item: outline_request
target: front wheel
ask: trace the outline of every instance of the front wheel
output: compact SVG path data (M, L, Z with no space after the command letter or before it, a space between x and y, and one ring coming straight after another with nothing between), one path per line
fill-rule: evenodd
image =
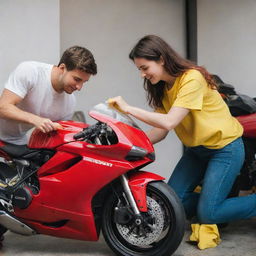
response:
M170 256L178 247L184 235L185 220L185 216L183 208L178 198L172 189L168 185L161 181L158 181L147 184L147 203L148 211L145 213L141 212L141 224L135 222L139 219L134 218L132 211L128 204L124 193L114 194L110 196L106 202L103 213L102 226L103 235L107 243L110 247L117 255L126 256L151 256L155 255L160 256ZM119 218L116 212L119 212Z

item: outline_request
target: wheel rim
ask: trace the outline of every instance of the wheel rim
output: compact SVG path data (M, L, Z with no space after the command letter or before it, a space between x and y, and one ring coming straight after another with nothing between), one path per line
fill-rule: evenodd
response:
M151 232L144 233L138 234L139 232L138 233L139 226L137 229L136 227L132 230L131 231L132 228L126 225L124 225L116 224L117 229L122 237L129 243L135 246L140 246L144 247L148 246L154 242L158 241L158 240L161 236L162 232L164 228L165 221L164 220L164 212L161 206L157 201L152 198L148 196L147 197L147 202L148 212L147 214L154 220L152 224L150 224Z

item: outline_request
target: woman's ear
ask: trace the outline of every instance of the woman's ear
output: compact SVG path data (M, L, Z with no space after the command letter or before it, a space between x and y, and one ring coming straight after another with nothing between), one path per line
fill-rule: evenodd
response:
M162 66L163 65L165 64L164 60L162 56L160 56L159 62Z

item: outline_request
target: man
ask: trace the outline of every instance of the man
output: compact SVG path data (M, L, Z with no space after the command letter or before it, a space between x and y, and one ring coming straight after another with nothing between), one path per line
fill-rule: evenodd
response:
M91 75L97 74L97 67L93 56L91 52L85 48L78 46L69 47L63 54L58 65L58 66L32 61L23 62L11 73L0 98L0 140L17 145L23 145L27 144L27 139L26 132L34 126L45 133L58 129L60 125L54 121L71 119L74 111L75 103L75 98L73 92L82 88L84 83L89 80ZM3 235L7 229L0 225L0 250L2 246Z
M33 127L40 129L44 133L56 130L60 125L54 121L71 119L75 105L75 96L71 93L82 88L84 83L88 81L91 75L97 74L97 67L93 55L88 49L78 46L69 47L63 54L58 65L58 66L32 61L22 62L11 74L6 84L0 99L0 140L9 143L20 145L27 144L27 131Z

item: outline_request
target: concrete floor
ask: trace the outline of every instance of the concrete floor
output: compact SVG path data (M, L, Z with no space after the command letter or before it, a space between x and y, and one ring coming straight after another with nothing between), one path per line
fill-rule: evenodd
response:
M99 242L86 242L67 239L63 239L41 235L26 237L9 232L5 234L4 246L0 252L0 256L17 256L15 255L24 256L68 256L72 255L77 256L115 256L106 244L102 237ZM178 249L172 256L224 256L256 256L256 218L253 219L242 221L230 224L219 232L221 232L222 243L218 247L201 251L194 246L186 242L190 236L189 225L188 227L182 243Z

